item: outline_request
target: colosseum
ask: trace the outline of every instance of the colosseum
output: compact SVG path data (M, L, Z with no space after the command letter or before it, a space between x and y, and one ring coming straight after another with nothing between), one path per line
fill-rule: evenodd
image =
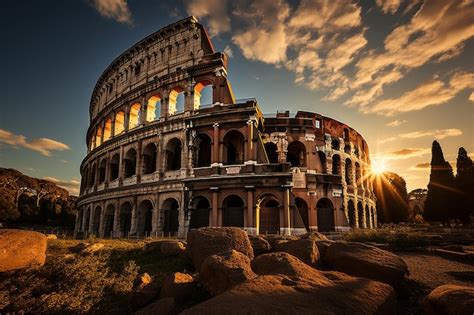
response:
M81 235L94 234L101 237L164 236L185 237L188 230L206 226L239 226L250 234L300 234L309 231L343 231L352 228L374 228L377 224L374 194L368 176L370 169L369 148L361 135L348 125L317 113L300 111L293 115L286 111L264 116L255 99L235 99L227 74L228 59L224 53L216 52L205 29L194 17L189 17L163 28L140 41L116 58L101 75L93 91L90 104L90 125L86 137L88 152L80 167L82 178L75 232Z

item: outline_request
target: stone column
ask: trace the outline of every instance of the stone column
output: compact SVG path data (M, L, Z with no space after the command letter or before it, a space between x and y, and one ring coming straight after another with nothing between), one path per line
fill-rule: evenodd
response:
M253 120L251 119L247 121L247 151L246 149L247 156L245 157L245 161L252 161L253 157Z
M137 157L135 174L137 177L137 183L139 183L142 172L142 159L143 161L142 152L142 142L143 141L139 140L137 146Z
M212 164L216 164L221 162L219 159L219 145L220 141L219 136L219 125L218 123L214 123L213 128L213 136L212 155Z
M95 209L92 207L91 206L91 211L89 213L89 223L88 230L89 232L93 232L93 225L94 213Z
M116 112L112 113L111 122L111 133L110 137L113 138L115 135L115 120L116 116L115 118L116 113L114 113Z
M218 204L219 206L218 193L218 188L216 187L211 187L212 193L212 200L211 219L210 226L213 227L218 227L218 213L219 209Z
M117 203L117 207L115 209L113 227L113 233L112 233L114 237L120 236L120 203Z
M84 206L82 213L81 231L86 232L88 227L85 226L86 221L87 217L86 212L87 214L87 208L88 207Z
M99 228L98 233L99 237L103 237L104 236L105 222L105 211L106 213L105 205L105 201L103 201L101 205L101 212L100 217Z
M253 193L254 186L246 186L247 192L247 212L245 226L247 230L249 235L255 235L256 233L256 229L254 217L254 191Z
M169 115L169 97L168 97L161 99L161 110L160 117L163 118L167 118Z
M283 188L283 223L284 227L282 228L281 229L281 234L286 235L291 235L291 228L290 223L291 225L290 214L290 207L289 203L290 193L289 189L290 188L285 185L281 187Z
M137 211L138 211L137 201L137 197L134 197L131 216L131 221L130 234L134 234L137 232L138 228L138 215Z

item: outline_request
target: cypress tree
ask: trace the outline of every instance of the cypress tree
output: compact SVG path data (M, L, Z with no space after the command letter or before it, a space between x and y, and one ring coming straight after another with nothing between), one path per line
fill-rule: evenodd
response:
M424 216L427 221L440 221L446 224L454 215L455 206L454 202L455 198L454 191L456 191L454 183L454 178L451 165L445 159L441 147L437 141L435 140L432 145L432 154L430 180L428 186L428 193L424 208Z
M469 223L471 214L473 216L474 206L474 168L473 163L471 159L468 155L466 150L462 147L458 150L457 165L457 172L455 182L456 180L457 193L459 194L456 200L457 205L455 213L455 218L460 220L464 223Z

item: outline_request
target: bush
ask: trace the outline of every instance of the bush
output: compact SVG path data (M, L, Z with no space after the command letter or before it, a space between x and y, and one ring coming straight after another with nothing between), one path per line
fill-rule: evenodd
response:
M427 246L428 242L423 233L411 230L405 227L397 227L395 228L383 228L372 230L354 230L344 235L345 240L353 242L376 243L389 244L394 250L401 250L414 249Z

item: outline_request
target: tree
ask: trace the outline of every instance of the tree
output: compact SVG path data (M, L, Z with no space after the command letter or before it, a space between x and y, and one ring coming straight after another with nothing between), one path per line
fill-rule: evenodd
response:
M454 210L454 193L455 189L453 172L450 164L445 159L440 144L435 140L432 145L432 154L430 180L428 186L428 193L424 208L424 218L428 221L441 221L446 225L453 216Z
M380 223L399 223L408 221L409 216L408 195L405 180L397 174L392 172L385 172L378 175L373 178L373 182L374 192L377 198L377 218Z
M456 207L454 215L454 218L461 220L464 223L469 223L470 219L470 216L474 214L474 168L473 163L471 159L468 155L466 150L462 147L458 150L457 165L457 172L455 180L458 195L456 199Z

